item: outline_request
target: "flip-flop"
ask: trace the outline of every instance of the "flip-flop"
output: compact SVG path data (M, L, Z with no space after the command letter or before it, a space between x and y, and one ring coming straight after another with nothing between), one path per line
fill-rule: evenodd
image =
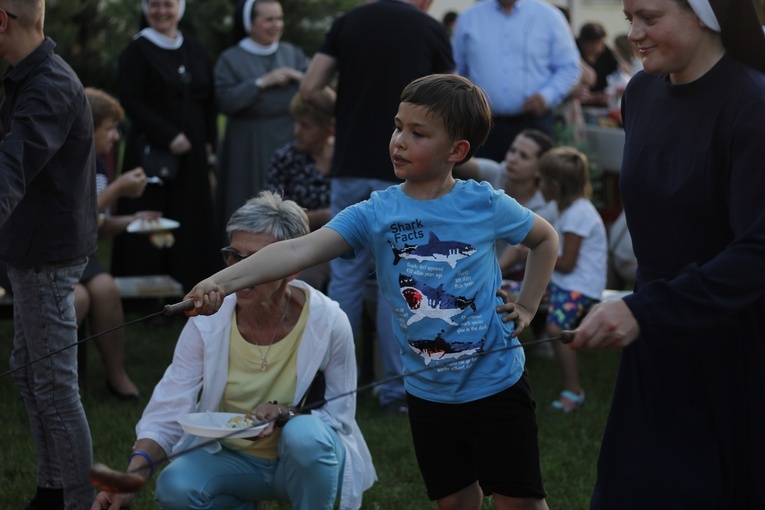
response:
M564 413L568 413L583 405L585 398L585 394L583 390L580 390L578 395L570 391L564 390L561 393L559 398L552 403L552 408L563 411Z

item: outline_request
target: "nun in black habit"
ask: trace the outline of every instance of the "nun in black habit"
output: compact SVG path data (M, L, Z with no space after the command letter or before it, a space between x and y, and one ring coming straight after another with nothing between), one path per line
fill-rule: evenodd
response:
M633 76L623 97L622 110L626 137L619 185L638 263L636 291L622 300L601 303L590 312L575 333L572 348L623 348L613 401L602 443L591 508L596 510L667 509L765 509L765 231L765 38L750 0L623 0L624 10L632 26L629 36L643 57L644 71Z
M142 210L161 211L165 217L180 222L180 227L172 231L174 242L152 244L150 236L128 233L115 237L113 246L111 271L116 276L170 274L188 290L198 281L221 268L218 241L223 237L215 228L211 171L208 158L213 154L217 136L212 68L201 45L178 28L186 7L186 0L141 0L145 26L134 38L119 57L119 97L129 119L123 168L142 166L149 176L152 171L148 161L140 157L146 142L155 150L168 151L175 155L178 165L177 175L171 178L163 177L164 185L149 185L140 199L121 200L117 206L117 214L130 214Z

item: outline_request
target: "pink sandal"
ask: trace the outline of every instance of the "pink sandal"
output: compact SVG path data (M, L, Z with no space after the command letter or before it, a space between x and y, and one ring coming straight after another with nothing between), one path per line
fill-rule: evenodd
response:
M558 410L568 413L575 410L583 404L585 399L585 394L583 390L581 390L576 394L570 391L564 390L566 391L562 391L558 399L552 403L552 408Z

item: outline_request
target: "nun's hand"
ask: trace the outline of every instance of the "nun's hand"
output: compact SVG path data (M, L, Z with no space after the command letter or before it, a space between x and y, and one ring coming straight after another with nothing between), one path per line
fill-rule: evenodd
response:
M302 80L303 73L289 67L284 66L277 68L262 76L260 80L262 88L279 87L283 87L294 81L298 83Z
M170 152L177 155L185 154L191 150L192 146L185 134L181 132L172 140L169 146Z
M640 328L634 316L624 301L620 299L611 301L604 301L594 306L585 316L580 325L574 332L574 337L570 345L574 349L580 348L593 349L621 349L627 346L637 339L640 333Z

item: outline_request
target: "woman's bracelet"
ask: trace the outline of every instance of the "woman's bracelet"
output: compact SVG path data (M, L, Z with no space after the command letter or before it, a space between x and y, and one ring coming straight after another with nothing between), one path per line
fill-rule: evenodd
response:
M153 476L155 469L154 464L149 454L144 451L140 450L136 450L130 455L128 459L128 463L130 463L133 457L137 456L141 456L147 461L150 472L149 477Z
M284 427L288 421L296 415L292 408L287 407L287 414L283 414L281 411L281 407L275 399L274 401L268 401L268 403L272 404L277 406L277 410L279 414L278 418L274 422L275 427L280 428Z

